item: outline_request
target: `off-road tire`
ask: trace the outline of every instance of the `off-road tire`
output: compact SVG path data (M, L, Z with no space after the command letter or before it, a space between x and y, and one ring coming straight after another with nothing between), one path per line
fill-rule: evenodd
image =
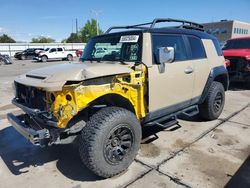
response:
M41 59L41 61L45 63L45 61L46 63L48 59L47 56L42 56Z
M70 54L67 55L67 60L69 61L73 61L73 56Z
M213 81L208 91L207 97L205 99L203 103L199 105L199 116L205 120L213 120L217 119L220 115L223 109L225 101L225 91L223 86L220 82L214 81Z
M87 167L98 176L108 178L116 175L126 170L129 166L134 160L137 153L139 149L141 138L141 126L135 115L131 112L125 109L116 107L107 107L100 110L93 115L87 123L83 129L79 141L79 150L81 158L86 167ZM114 151L115 149L106 150L108 144L108 147L113 147L113 140L116 138L111 136L111 135L121 129L123 129L131 133L127 138L130 137L132 141L131 146L127 151L124 156L120 161L112 163L114 162L110 161L118 159L112 157L117 156L117 152L107 152L110 151ZM124 137L124 131L121 131L118 137ZM112 154L111 160L110 160L110 154ZM111 138L112 141L108 140Z

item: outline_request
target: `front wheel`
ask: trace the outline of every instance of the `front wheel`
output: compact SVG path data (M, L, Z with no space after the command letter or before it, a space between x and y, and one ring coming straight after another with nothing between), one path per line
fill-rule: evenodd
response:
M199 106L200 115L203 119L208 120L213 120L218 118L222 112L223 108L224 108L225 98L225 93L223 85L219 82L213 81L208 91L208 94L204 102L201 104Z
M99 176L107 178L114 176L126 170L133 161L139 149L141 138L141 128L140 124L135 115L131 112L125 109L116 107L107 107L97 112L92 116L83 129L80 139L80 144L79 149L81 158L84 164L92 171Z
M42 62L47 62L48 59L47 56L42 56L41 59Z

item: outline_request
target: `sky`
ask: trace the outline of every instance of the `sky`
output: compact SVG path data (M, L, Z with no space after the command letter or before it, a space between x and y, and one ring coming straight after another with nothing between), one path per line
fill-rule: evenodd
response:
M50 37L59 42L69 36L72 31L75 32L75 20L77 17L79 28L83 27L87 20L93 18L97 18L99 22L100 26L103 31L107 30L110 26L119 25L128 25L147 22L152 20L155 18L172 18L189 20L194 22L203 23L222 20L222 19L237 20L250 23L250 0L202 0L142 0L138 1L134 0L104 0L106 1L96 0L87 1L81 0L0 0L0 36L4 33L9 35L17 41L29 42L33 37L43 36Z

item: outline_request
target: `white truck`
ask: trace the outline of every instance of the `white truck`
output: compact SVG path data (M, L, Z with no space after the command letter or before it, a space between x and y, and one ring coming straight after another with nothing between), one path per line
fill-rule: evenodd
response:
M37 56L34 57L34 60L45 62L47 62L49 60L65 60L72 61L76 54L74 50L65 50L65 48L60 47L58 48L47 48L43 51L39 52Z

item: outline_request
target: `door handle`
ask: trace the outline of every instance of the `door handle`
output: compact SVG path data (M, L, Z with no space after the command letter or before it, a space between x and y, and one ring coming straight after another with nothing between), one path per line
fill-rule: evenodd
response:
M183 71L187 74L191 74L193 72L193 68L189 67L188 67Z

